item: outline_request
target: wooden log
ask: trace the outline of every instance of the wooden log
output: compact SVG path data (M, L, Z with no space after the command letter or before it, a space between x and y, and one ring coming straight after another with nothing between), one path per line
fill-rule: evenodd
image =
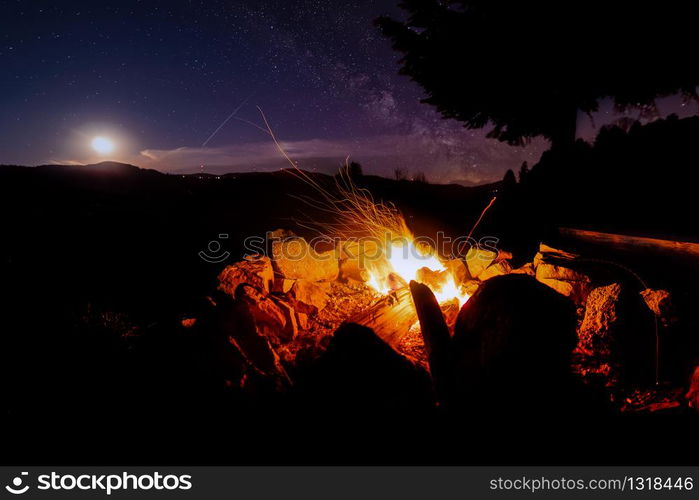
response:
M411 280L410 289L420 323L421 331L428 357L429 364L438 400L442 405L448 404L449 395L451 391L451 336L441 308L431 290L425 285Z
M388 295L380 299L369 308L352 317L349 321L363 325L373 329L376 334L391 346L395 346L408 332L413 324L417 321L417 316L408 286L393 291Z
M559 233L563 236L572 238L591 243L603 245L626 250L647 250L669 253L679 254L699 258L699 243L627 235L599 232L569 228L559 228Z

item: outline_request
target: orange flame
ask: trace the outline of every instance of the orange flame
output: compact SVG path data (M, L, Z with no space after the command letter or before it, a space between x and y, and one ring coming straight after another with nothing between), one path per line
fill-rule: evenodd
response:
M385 250L385 257L366 264L369 278L366 284L379 293L386 294L396 287L395 280L391 278L397 275L406 285L411 279L425 284L431 288L440 304L451 301L456 300L460 306L468 300L469 295L460 288L454 277L443 263L436 256L434 250L424 245L417 246L411 235L406 235L399 241L393 241Z

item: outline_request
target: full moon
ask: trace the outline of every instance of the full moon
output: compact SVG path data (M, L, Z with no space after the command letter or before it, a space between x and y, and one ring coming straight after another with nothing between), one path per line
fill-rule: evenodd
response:
M92 140L91 145L94 151L101 155L110 154L114 149L114 145L113 141L105 137L97 136Z

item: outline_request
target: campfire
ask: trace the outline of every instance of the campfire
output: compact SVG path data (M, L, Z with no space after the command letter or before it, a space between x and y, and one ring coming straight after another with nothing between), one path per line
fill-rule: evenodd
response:
M347 175L337 175L335 187L328 189L300 170L293 172L314 188L319 196L303 200L317 211L331 214L330 220L320 223L311 219L296 221L297 225L319 236L307 240L285 229L268 232L264 240L265 252L247 255L242 261L227 266L219 275L219 290L235 302L235 328L229 335L229 341L247 365L246 371L276 380L278 386L294 383L287 372L301 360L320 357L336 330L345 322L356 323L370 328L398 353L417 365L430 369L409 284L413 281L426 285L433 293L451 331L462 307L484 282L499 276L514 274L528 275L566 297L577 306L579 344L575 352L572 369L585 379L603 379L610 392L610 399L623 397L616 389L618 378L617 351L625 316L638 316L638 311L626 311L620 300L620 284L599 281L585 271L585 258L541 244L533 260L517 268L511 265L512 255L508 252L480 245L470 239L444 253L441 243L415 236L408 227L401 213L392 205L376 201L368 191L358 188ZM648 313L668 322L668 292L645 289L637 298ZM652 363L644 363L641 371L647 372ZM238 384L244 385L248 375L244 374ZM649 399L632 396L628 401Z
M244 301L258 324L259 333L269 339L271 347L279 347L291 360L302 346L316 343L333 332L344 322L354 322L370 327L384 340L401 353L421 363L425 361L417 316L408 286L411 280L425 284L433 291L451 327L459 310L483 280L513 271L506 260L510 254L475 247L468 250L463 258L442 258L433 246L411 234L399 213L391 207L382 206L378 210L383 218L381 227L373 220L369 236L341 239L337 236L321 237L308 241L286 230L271 231L265 236L271 255L250 255L240 262L227 266L219 276L219 289L237 300ZM385 232L381 239L379 229Z
M495 277L510 274L527 274L577 304L579 319L578 330L579 344L575 352L572 369L585 379L604 380L613 397L632 410L651 405L675 405L675 401L667 402L668 395L648 392L624 394L618 390L618 370L614 349L626 315L639 313L626 310L619 298L620 285L599 283L580 269L584 259L542 244L533 260L515 269L509 262L512 257L508 252L472 247L460 258L443 258L430 246L403 229L402 236L386 240L374 238L335 239L331 248L327 238L309 241L286 230L276 230L267 234L271 249L269 255L255 254L225 267L219 275L219 290L236 304L235 328L229 335L229 341L247 365L247 370L278 381L282 385L292 383L287 371L300 360L319 357L334 333L343 323L352 322L369 327L397 352L415 364L428 368L427 357L415 308L408 284L413 280L427 285L435 294L448 326L452 329L460 309L483 283ZM648 314L656 316L662 322L671 321L669 297L666 291L646 289L638 296ZM645 372L652 372L651 363L640 368Z
M408 227L402 214L394 205L375 200L370 192L357 186L353 181L347 168L341 169L332 187L322 186L304 171L298 169L274 137L273 131L269 131L281 153L294 167L289 171L314 189L315 196L302 198L307 205L331 216L331 220L320 223L311 218L299 221L299 225L312 230L321 236L307 243L290 233L281 230L267 234L267 248L271 247L273 267L277 281L282 280L281 291L285 293L287 286L293 295L291 280L313 280L313 273L297 273L298 269L323 268L330 261L337 261L337 273L330 273L314 283L322 288L327 288L327 283L334 282L354 288L355 293L350 294L361 307L356 309L350 306L345 309L345 315L331 322L334 328L344 321L353 321L370 327L385 340L395 345L412 330L419 333L415 309L409 296L408 283L413 280L429 286L449 317L453 319L461 306L477 288L476 273L467 267L467 258L478 262L480 271L498 258L498 252L475 250L458 258L453 257L453 247L448 257L439 255L436 243L422 238L416 238ZM319 253L317 248L330 246L331 250ZM290 302L297 303L299 299L295 295ZM328 293L338 290L331 286ZM295 268L291 273L284 269ZM297 289L306 286L296 284ZM331 301L337 303L338 296Z
M307 173L299 169L278 141L263 112L259 110L267 130L280 153L293 167L288 171L315 190L314 197L300 197L309 207L331 215L331 221L320 223L311 218L299 222L300 226L313 230L321 236L310 243L283 229L267 233L266 247L271 250L271 263L262 256L247 256L246 262L226 269L220 276L222 290L234 295L236 288L247 280L261 281L250 277L249 267L264 273L262 289L283 310L293 309L296 313L286 313L283 328L296 332L299 327L306 331L313 322L316 331L333 330L343 322L352 321L369 327L395 348L409 332L419 333L417 316L407 285L414 280L431 288L451 325L460 308L478 286L478 275L494 262L502 264L488 271L489 277L511 271L508 265L498 258L500 252L473 248L464 255L444 257L439 255L435 245L415 237L408 227L403 216L395 206L375 200L370 192L357 186L350 175L349 160L336 176L334 186L323 186ZM331 317L323 313L328 303L345 305ZM332 249L319 252L319 247L329 245ZM346 297L353 297L349 304Z

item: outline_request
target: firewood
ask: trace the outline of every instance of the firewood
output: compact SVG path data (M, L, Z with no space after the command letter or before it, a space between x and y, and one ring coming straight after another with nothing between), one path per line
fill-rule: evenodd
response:
M380 299L370 307L350 319L350 322L358 323L373 329L375 333L390 345L395 346L408 332L417 319L415 308L411 299L410 291L407 286L393 291L388 295Z
M450 370L451 336L441 308L431 290L425 285L411 280L410 289L415 306L416 314L419 318L421 331L428 356L429 365L438 399L442 405L448 401L450 389Z

